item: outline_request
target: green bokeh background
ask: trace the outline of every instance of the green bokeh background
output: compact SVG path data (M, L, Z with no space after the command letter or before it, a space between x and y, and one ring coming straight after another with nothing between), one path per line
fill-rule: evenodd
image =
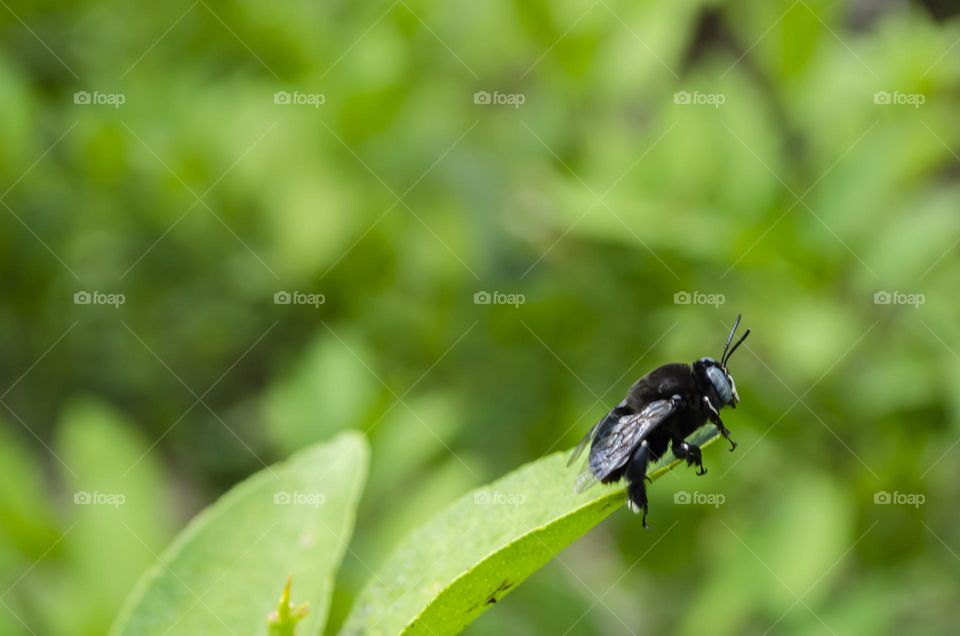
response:
M373 470L334 601L331 630L343 619L360 587L403 535L461 493L554 450L571 447L640 374L662 363L717 354L737 312L755 332L732 362L743 404L724 418L741 446L732 454L715 444L706 454L707 477L680 469L651 488L651 531L619 512L467 629L469 634L807 634L954 633L960 592L960 527L957 523L960 351L956 285L960 271L960 22L915 2L618 1L342 2L128 4L42 1L4 3L0 11L0 375L0 634L103 635L134 581L192 515L238 480L305 445L351 427L369 431ZM118 508L74 504L78 492L124 494ZM124 294L120 307L74 303L76 292ZM320 307L273 302L284 291L324 295ZM523 295L520 306L474 303L479 291ZM274 103L276 91L324 96L322 105ZM683 492L723 497L721 506L674 504ZM480 92L522 96L522 105L474 103ZM122 96L123 105L78 103L77 92Z

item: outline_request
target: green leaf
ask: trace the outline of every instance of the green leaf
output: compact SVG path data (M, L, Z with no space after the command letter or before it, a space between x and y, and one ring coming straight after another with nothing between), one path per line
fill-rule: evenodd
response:
M556 453L524 466L489 485L465 495L403 541L358 599L341 632L341 636L415 634L439 636L459 632L567 546L624 504L623 487L597 487L579 495L572 492L576 470L566 467L568 453ZM668 460L648 474L653 481L678 463ZM713 427L695 441L704 446L717 438Z
M209 634L264 634L267 630L267 617L276 606L277 588L290 576L297 582L298 597L309 602L311 612L301 623L302 634L317 634L325 624L335 573L352 532L353 518L367 470L367 449L364 437L355 433L343 433L327 443L304 450L282 464L261 471L234 488L194 520L143 579L112 630L114 635Z

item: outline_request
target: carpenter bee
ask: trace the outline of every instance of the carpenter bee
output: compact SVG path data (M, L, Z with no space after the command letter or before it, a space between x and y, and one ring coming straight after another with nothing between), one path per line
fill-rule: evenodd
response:
M697 467L699 476L707 472L703 466L700 447L687 441L688 437L710 421L731 445L732 452L736 447L718 412L725 406L736 407L739 398L733 378L727 368L728 360L750 333L749 328L731 349L731 344L741 319L739 314L728 337L720 362L710 357L703 357L689 365L684 363L670 363L653 370L635 382L624 399L592 428L573 451L568 466L573 464L589 442L590 446L589 458L576 480L575 491L579 493L597 482L612 483L627 478L627 505L635 513L643 512L643 526L647 527L648 502L644 482L649 465L661 459L669 447L675 457Z

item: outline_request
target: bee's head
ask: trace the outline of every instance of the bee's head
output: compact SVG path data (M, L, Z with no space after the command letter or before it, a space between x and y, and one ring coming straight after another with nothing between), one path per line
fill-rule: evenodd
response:
M710 357L705 357L696 361L693 366L696 374L713 402L718 409L728 405L735 408L739 398L733 377L721 363Z
M711 357L705 357L698 360L693 365L694 371L703 386L708 389L708 393L712 392L711 401L715 402L718 409L728 405L735 408L739 398L734 380L726 365L733 353L750 333L749 328L731 349L730 345L742 316L738 315L719 362Z

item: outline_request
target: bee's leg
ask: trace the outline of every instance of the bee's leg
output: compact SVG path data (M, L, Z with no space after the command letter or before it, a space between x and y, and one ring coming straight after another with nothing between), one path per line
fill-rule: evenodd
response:
M629 461L625 475L628 482L627 495L627 505L635 513L643 511L642 523L644 528L648 527L646 521L648 510L648 502L644 480L646 476L646 471L650 455L648 444L645 440L637 449Z
M730 444L730 450L731 452L737 448L738 444L731 438L729 430L723 425L722 421L718 417L715 423L718 429L721 434Z
M737 443L730 437L730 432L724 425L717 410L713 406L708 397L704 396L703 401L709 416L710 421L715 425L722 436L729 442L731 446L730 451L732 452L737 447Z
M674 438L671 449L676 458L686 460L688 466L697 466L699 470L696 474L701 475L706 474L707 470L702 466L702 455L700 447L689 443L683 440Z

